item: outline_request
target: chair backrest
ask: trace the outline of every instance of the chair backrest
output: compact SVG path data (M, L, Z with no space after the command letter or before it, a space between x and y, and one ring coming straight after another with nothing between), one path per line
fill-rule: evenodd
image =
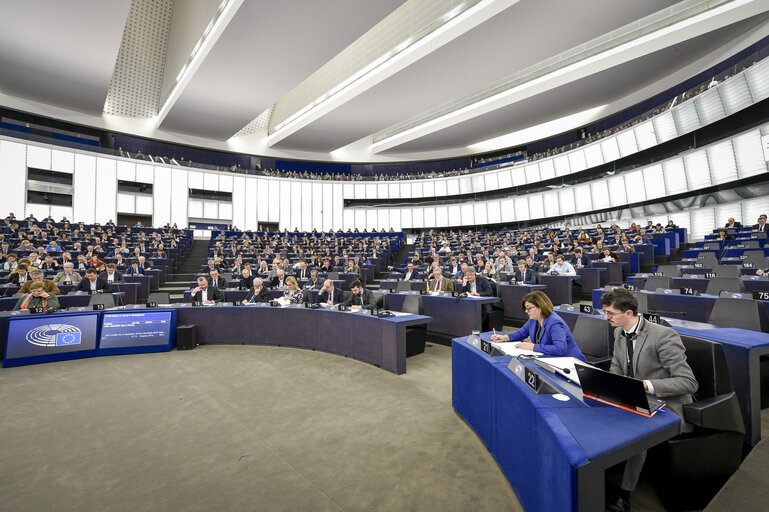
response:
M735 277L739 278L741 275L741 266L735 265L717 265L712 268L717 277Z
M720 250L721 248L720 243L718 242L711 242L709 243L704 243L703 245L703 249L716 250Z
M339 273L334 271L331 271L327 273L327 277L325 278L332 280L339 280Z
M343 291L342 294L342 298L341 296L340 302L344 302L348 300L352 295L352 292L350 291Z
M699 252L696 258L699 262L708 262L717 263L718 261L717 257L716 257L715 253L711 252Z
M506 283L509 281L508 274L504 272L499 272L497 275L498 281L501 283Z
M158 304L168 304L171 302L170 297L170 292L154 292L150 293L147 302L155 302Z
M727 327L731 327L755 331L765 332L769 332L769 320L762 302L750 299L726 298L717 298L707 323Z
M90 306L97 304L103 304L105 308L111 308L115 306L114 297L113 293L98 293L90 296L89 305Z
M737 277L715 277L710 280L705 293L713 295L719 295L721 291L744 292L745 290L745 286L742 280Z
M745 248L750 249L758 249L760 248L760 244L758 240L743 240L745 241L740 241L736 243L742 246L743 244ZM749 252L751 251L745 251L747 252L745 253ZM763 251L761 251L762 253L763 255Z
M686 351L687 362L691 368L698 383L698 389L695 395L696 399L701 400L732 392L732 384L723 348L720 343L684 335L681 338Z
M303 302L311 302L313 301L312 292L310 289L304 288L302 290L302 298Z
M650 308L649 303L650 297L653 297L653 295L647 293L643 293L639 291L635 291L631 293L637 298L638 304L638 312L641 314L648 313Z
M387 296L388 295L379 293L374 295L375 299L375 307L379 309L387 309Z
M682 274L681 268L676 265L660 265L656 271L663 273L663 276L674 277L680 277Z
M649 276L646 281L644 286L644 290L648 290L653 291L659 288L673 288L673 278L668 276Z
M577 319L573 332L573 336L583 354L595 357L609 357L613 351L612 327L604 318L597 316L580 315Z
M409 291L411 291L411 282L409 281L398 281L396 285L396 292Z
M411 295L406 297L405 298L402 308L402 312L414 314L423 314L423 310L422 297L418 295Z

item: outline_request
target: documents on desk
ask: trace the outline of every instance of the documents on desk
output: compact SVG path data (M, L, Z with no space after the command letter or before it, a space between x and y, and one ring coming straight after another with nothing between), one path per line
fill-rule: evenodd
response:
M536 357L544 355L542 353L527 349L521 349L516 347L517 343L512 343L508 342L502 343L496 343L492 342L492 346L496 348L505 354L516 358L520 356Z

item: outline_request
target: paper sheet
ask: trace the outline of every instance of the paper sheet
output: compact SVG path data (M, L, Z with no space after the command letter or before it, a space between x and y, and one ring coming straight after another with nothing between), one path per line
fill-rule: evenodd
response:
M530 356L535 357L543 355L543 353L532 351L534 350L522 349L516 348L517 342L513 342L497 343L492 342L492 345L499 350L507 355L515 357L524 356Z

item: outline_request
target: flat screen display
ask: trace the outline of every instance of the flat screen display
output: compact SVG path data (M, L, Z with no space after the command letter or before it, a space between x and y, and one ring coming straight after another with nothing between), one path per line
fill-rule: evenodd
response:
M105 312L103 316L99 348L104 349L158 346L169 346L171 338L171 334L175 326L172 311L133 311L131 312Z
M16 360L26 359L21 364L30 364L68 358L63 356L73 355L80 357L85 354L76 354L95 350L96 343L99 313L91 313L29 316L9 318L4 365L9 366Z

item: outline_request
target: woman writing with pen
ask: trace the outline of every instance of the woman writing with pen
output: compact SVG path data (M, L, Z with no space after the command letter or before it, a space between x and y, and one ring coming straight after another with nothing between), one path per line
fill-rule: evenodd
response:
M529 318L528 322L519 330L507 335L494 333L491 338L493 342L518 341L517 348L533 350L549 356L570 356L586 361L566 323L553 311L554 307L547 295L540 291L535 291L525 295L522 301L522 308ZM532 342L521 342L528 337Z

